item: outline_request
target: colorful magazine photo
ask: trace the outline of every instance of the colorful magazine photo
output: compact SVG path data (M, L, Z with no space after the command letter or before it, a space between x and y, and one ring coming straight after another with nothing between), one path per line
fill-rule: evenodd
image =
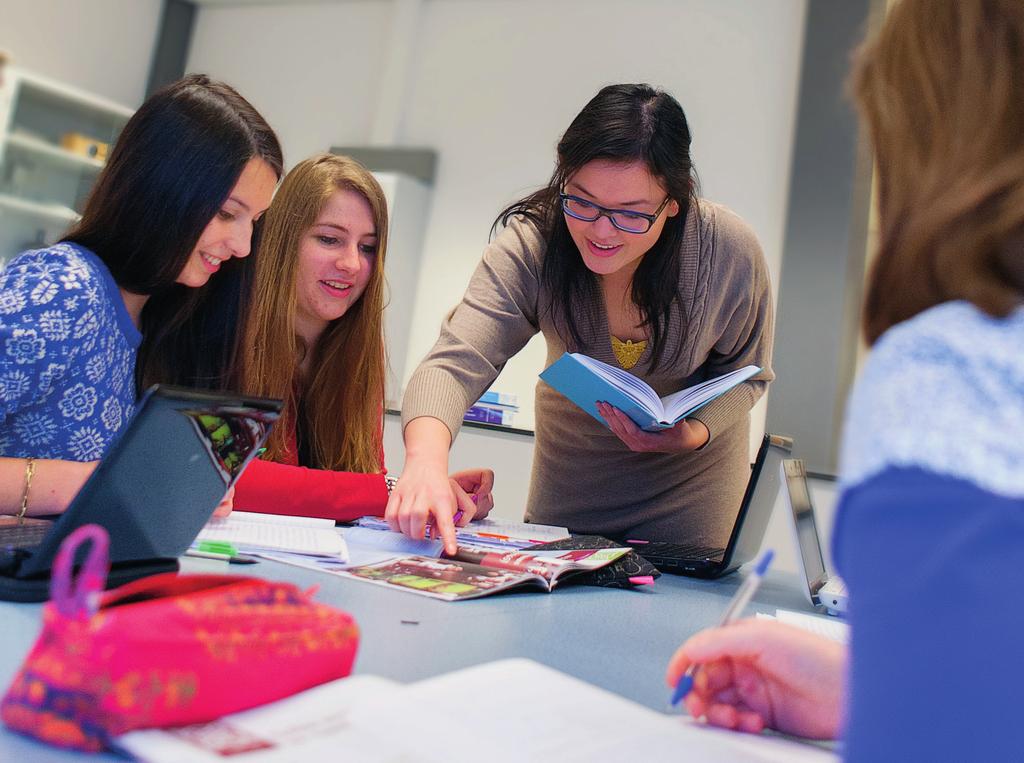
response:
M476 598L522 586L534 586L550 592L558 583L575 573L598 569L613 562L631 550L624 548L615 548L533 551L510 550L506 551L473 550L460 548L454 557L437 558L418 556L399 557L378 563L349 568L342 573L357 579L449 601Z

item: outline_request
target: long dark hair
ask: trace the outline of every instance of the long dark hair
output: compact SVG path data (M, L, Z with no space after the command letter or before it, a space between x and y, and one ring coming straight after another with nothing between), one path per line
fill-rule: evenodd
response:
M541 277L551 299L546 308L567 345L579 347L583 342L577 315L596 325L600 311L600 288L596 277L585 265L569 233L558 196L566 182L586 164L598 158L622 163L641 161L663 183L669 196L679 204L679 214L668 218L659 239L641 259L633 278L631 296L640 313L643 325L649 327L652 342L651 369L656 366L665 348L665 333L671 304L677 299L680 268L679 254L690 204L695 203L697 182L689 151L691 136L683 108L671 95L645 84L620 84L603 87L576 116L557 145L557 165L547 186L502 210L491 231L519 214L537 225L547 243Z
M243 325L252 277L251 258L231 258L205 286L191 289L175 282L205 228L227 198L249 159L261 158L281 177L284 159L277 137L259 113L230 86L201 75L189 75L152 95L128 121L90 195L81 219L64 238L92 250L105 262L119 286L132 293L149 296L141 315L142 342L136 368L136 383L140 389L154 382L221 388L227 383L226 374L234 364L235 332Z

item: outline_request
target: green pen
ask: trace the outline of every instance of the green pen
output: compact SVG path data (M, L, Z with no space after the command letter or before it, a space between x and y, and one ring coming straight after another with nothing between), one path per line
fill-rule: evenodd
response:
M234 545L226 541L202 540L196 546L197 550L210 553L216 553L231 556L237 556L239 552Z
M226 561L230 564L253 564L258 561L254 557L238 554L232 554L213 552L196 549L187 549L184 554L186 556Z

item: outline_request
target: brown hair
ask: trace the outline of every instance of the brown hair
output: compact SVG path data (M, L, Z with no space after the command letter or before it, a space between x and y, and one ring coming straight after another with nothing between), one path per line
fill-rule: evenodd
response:
M860 49L850 83L874 146L877 163L880 232L878 254L869 279L863 319L867 342L873 343L890 327L944 301L964 299L993 316L1004 317L1024 300L1024 4L1020 0L902 0L892 8L879 34Z
M369 473L381 471L381 420L386 365L382 321L385 285L383 272L388 223L386 200L378 182L367 169L349 157L323 154L302 161L288 173L267 212L257 255L256 283L245 334L241 378L242 387L251 394L284 398L283 422L272 432L264 458L281 461L287 452L286 432L302 431L312 463L305 465L317 468ZM330 196L339 189L355 191L366 199L373 213L379 252L374 261L374 271L361 298L338 319L330 323L314 347L305 347L295 330L297 265L300 240L314 224ZM307 378L300 380L298 367L306 353L313 353ZM303 418L302 411L313 412Z

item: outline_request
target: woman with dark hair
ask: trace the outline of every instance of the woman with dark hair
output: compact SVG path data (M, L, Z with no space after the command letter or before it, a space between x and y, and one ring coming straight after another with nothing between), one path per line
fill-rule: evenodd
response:
M194 74L168 86L148 99L127 123L93 189L81 219L58 245L19 254L0 274L0 506L19 515L62 512L131 416L139 389L155 381L224 386L218 370L230 366L236 322L248 298L248 281L244 261L250 250L253 228L268 205L284 163L274 132L252 106L229 86Z
M505 226L486 251L462 301L444 323L440 339L410 380L402 405L407 461L386 513L392 526L418 538L430 514L451 546L455 505L446 483L447 453L466 409L489 387L506 361L540 330L546 339L548 365L567 351L580 352L631 371L663 395L751 363L764 370L673 428L656 433L642 431L621 412L603 404L604 427L545 384L537 385L535 451L526 520L567 526L576 532L723 546L749 476L749 411L773 377L770 367L772 312L767 268L756 238L745 223L725 208L697 199L690 155L690 133L683 110L671 96L646 85L614 85L603 88L576 117L558 144L556 169L546 187L504 210L496 222Z
M382 419L386 363L383 330L388 211L383 190L371 172L350 157L324 154L302 161L287 174L266 215L255 274L253 301L245 331L236 387L252 394L284 399L282 417L269 438L265 455L251 464L239 482L234 504L238 509L347 520L366 515L383 515L388 495L383 452ZM471 492L484 510L490 506L490 470L474 470L452 475L452 488L468 508Z
M694 635L672 658L666 679L674 686L687 669L697 668L686 707L716 725L758 733L763 727L814 738L845 737L844 758L854 761L913 761L1019 760L1024 746L1019 707L1024 668L1019 649L1024 617L1015 594L1024 579L1024 120L1024 4L1017 0L901 0L893 5L879 34L861 48L852 77L854 93L877 156L879 247L868 285L862 323L872 350L849 401L841 461L841 489L832 552L850 594L850 648L778 623L750 619Z

